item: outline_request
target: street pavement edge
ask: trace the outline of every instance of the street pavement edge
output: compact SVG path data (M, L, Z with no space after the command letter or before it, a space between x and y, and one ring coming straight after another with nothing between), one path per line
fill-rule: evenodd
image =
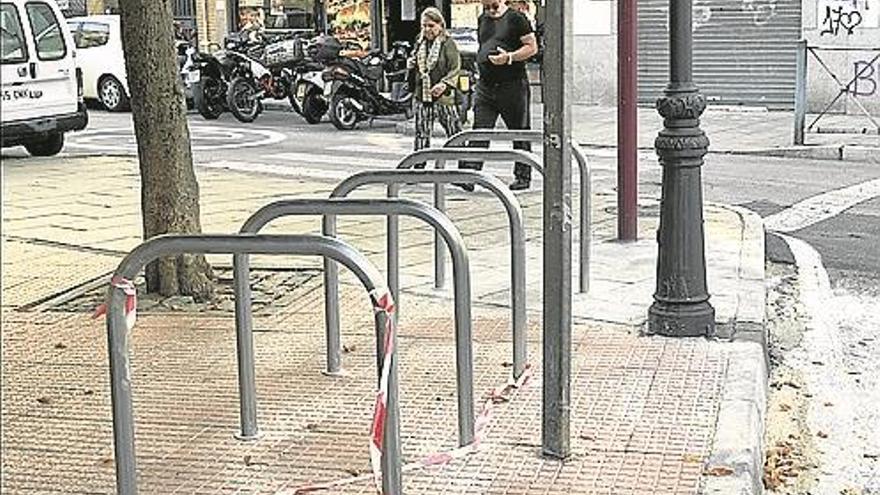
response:
M764 224L759 215L745 208L727 205L717 205L737 213L741 219L742 229L737 310L733 321L726 325L722 324L716 338L731 341L728 345L728 361L712 447L701 483L700 493L706 495L763 495L763 476L764 454L763 441L767 402L769 368L766 332L766 286L764 276L765 249Z

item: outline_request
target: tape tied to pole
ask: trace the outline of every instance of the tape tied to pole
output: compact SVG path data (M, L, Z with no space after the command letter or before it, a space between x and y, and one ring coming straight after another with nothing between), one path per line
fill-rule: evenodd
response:
M133 282L120 276L115 276L110 280L110 285L115 288L122 290L126 297L124 307L124 311L126 322L126 327L129 331L134 327L137 316L137 291ZM92 319L96 319L107 314L108 307L106 302L96 307L92 315Z

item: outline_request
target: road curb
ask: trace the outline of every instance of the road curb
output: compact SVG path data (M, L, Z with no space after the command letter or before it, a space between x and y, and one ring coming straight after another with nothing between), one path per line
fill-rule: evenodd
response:
M702 495L758 495L764 493L762 480L764 459L763 443L764 421L766 412L768 371L765 348L757 342L730 342L728 353L728 364L724 384L724 390L719 408L712 448L706 464L700 490Z
M766 323L765 247L764 224L760 216L748 209L729 205L717 205L737 214L741 221L741 250L738 270L737 307L734 317L729 323L719 325L715 338L727 341L728 360L711 452L707 460L705 473L702 479L700 493L707 495L763 495L763 470L764 458L763 441L768 389L769 365L767 350Z

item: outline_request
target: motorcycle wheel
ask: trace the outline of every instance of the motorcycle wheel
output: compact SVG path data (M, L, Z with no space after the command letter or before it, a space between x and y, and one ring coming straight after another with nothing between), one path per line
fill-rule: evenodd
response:
M211 77L203 77L201 80L193 85L193 104L201 116L207 120L214 120L220 117L224 110L222 99L217 96L222 93L221 82L215 78Z
M329 109L331 121L336 128L340 130L353 130L357 124L359 119L357 111L353 103L353 98L345 94L334 94Z
M261 111L261 101L257 96L258 90L253 81L247 78L241 77L237 77L230 83L227 94L227 106L236 119L245 123L249 123L254 121Z
M327 110L328 105L319 91L313 90L306 95L303 104L302 115L309 124L318 124L322 119Z

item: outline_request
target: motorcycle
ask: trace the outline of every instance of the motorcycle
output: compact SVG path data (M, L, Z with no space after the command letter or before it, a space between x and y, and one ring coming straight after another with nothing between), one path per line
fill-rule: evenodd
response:
M280 37L266 45L260 58L249 54L242 59L240 75L230 82L227 97L227 105L235 117L242 122L252 122L260 112L256 108L261 107L263 98L287 99L295 110L308 109L306 120L319 121L324 112L320 107L319 102L306 101L307 92L298 101L294 86L300 80L299 73L318 70L306 63L304 48L304 40L298 35Z
M325 82L322 77L324 66L316 62L309 62L297 68L290 99L291 104L295 111L301 114L310 125L319 123L329 108L328 102L324 95L325 89Z
M306 121L311 124L319 123L328 110L329 104L324 94L326 84L322 76L327 60L337 58L342 46L334 37L320 36L305 43L306 58L294 69L295 75L291 93L290 103L296 112L303 116Z
M240 53L247 50L255 42L245 33L237 33L226 38L224 49L218 50L211 54L196 53L192 55L192 65L191 72L198 72L199 80L193 84L193 104L198 111L205 119L212 120L217 119L227 108L227 95L229 91L229 82L242 75L247 55Z
M394 42L391 53L385 54L374 50L362 59L340 58L326 68L322 75L323 81L330 83L325 86L325 96L330 102L328 113L334 126L340 130L352 130L363 120L372 120L377 117L403 114L409 119L412 114L412 96L406 87L406 63L410 46L408 42ZM380 92L379 87L390 87L391 93Z

